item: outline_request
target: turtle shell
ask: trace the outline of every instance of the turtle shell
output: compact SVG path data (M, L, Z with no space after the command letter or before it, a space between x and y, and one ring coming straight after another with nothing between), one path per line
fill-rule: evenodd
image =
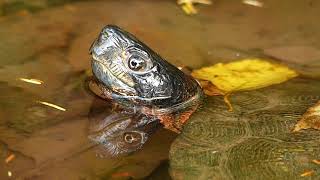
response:
M292 132L296 123L308 108L316 103L320 98L320 81L296 78L285 83L258 90L236 93L229 97L234 108L234 112L229 112L221 97L214 96L206 98L204 103L191 117L185 125L181 134L174 142L171 147L170 154L170 173L173 179L292 179L299 179L305 176L312 179L320 179L320 165L315 160L320 160L320 131L312 130L305 130L298 132Z

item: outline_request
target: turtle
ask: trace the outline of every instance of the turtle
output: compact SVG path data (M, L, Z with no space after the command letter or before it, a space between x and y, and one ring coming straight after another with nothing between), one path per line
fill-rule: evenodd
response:
M306 110L320 99L320 81L301 78L296 78L284 83L253 91L241 92L236 93L231 96L231 101L234 108L233 112L229 112L223 103L223 98L217 96L213 96L205 98L203 104L190 118L184 126L182 132L174 141L171 146L169 158L170 160L170 173L173 179L271 179L301 179L307 177L311 179L320 179L320 132L312 129L298 132L293 132L295 125Z
M180 132L184 123L195 110L201 101L203 96L202 90L198 82L189 75L181 71L176 67L169 63L152 50L145 44L128 32L114 25L108 25L103 28L98 36L94 41L89 51L92 57L92 68L93 76L87 80L88 88L92 92L108 103L101 108L94 106L91 109L92 115L90 119L89 137L92 141L102 145L108 155L114 156L127 154L140 149L150 136L159 128L164 127L178 133Z
M170 171L172 179L298 179L305 176L316 179L320 178L320 168L319 164L320 154L320 132L315 130L308 130L297 132L292 132L295 124L308 107L320 99L320 81L301 78L296 78L285 83L251 91L235 93L231 98L234 110L230 113L224 103L223 98L214 96L206 97L197 81L171 64L130 33L114 25L108 25L103 28L98 37L93 43L91 47L93 77L89 82L90 89L104 101L111 101L107 117L102 116L94 133L92 140L103 145L113 155L120 155L136 151L141 148L147 140L158 128L163 127L180 133L177 138L172 144L169 157Z

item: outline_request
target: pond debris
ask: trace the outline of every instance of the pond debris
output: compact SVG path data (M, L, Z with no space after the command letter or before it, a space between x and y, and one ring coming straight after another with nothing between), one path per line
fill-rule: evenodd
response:
M51 107L62 111L66 111L66 109L62 107L48 102L42 101L37 101L38 103Z
M8 177L12 177L12 172L10 171L7 172L8 176Z
M5 160L6 165L7 164L12 161L15 157L15 155L14 154L10 154Z
M309 170L307 171L306 171L299 176L304 177L306 177L311 176L315 174L315 171L313 170Z
M320 101L318 101L315 105L309 108L302 116L302 117L297 123L294 128L293 132L297 132L303 129L308 129L312 128L313 129L320 130Z
M188 15L193 15L198 13L197 9L194 6L194 4L201 4L210 5L212 4L211 0L177 0L177 4L181 6L182 10Z
M298 76L297 72L283 65L269 62L268 60L256 59L244 59L226 63L218 63L212 66L206 67L196 70L192 71L192 76L197 79L210 81L214 85L219 89L225 93L229 93L239 91L253 90L269 86L275 84L279 84L284 82L290 79Z
M191 75L199 81L205 93L210 96L219 95L223 95L225 103L228 105L230 111L234 110L233 109L228 97L230 96L230 94L238 91L242 91L253 90L269 86L275 84L282 83L299 75L297 72L283 65L269 62L268 60L259 59L244 59L235 61L228 63L218 63L214 65L208 67L204 67L193 71Z
M23 78L19 78L19 80L29 83L34 84L40 85L43 84L43 81L42 81L38 79L31 79Z
M233 107L230 101L229 96L232 94L226 94L224 97L224 101L228 107L229 108L228 111L231 112L233 111Z
M260 1L256 0L243 0L242 3L253 6L258 7L263 7L264 5L264 3Z
M312 162L318 165L320 165L320 160L315 160L317 159L313 160L312 161Z

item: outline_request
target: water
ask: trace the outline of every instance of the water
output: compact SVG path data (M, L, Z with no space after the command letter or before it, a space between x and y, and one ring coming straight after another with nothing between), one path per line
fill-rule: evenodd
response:
M175 65L196 68L215 63L264 53L283 60L306 75L319 78L319 62L320 36L318 19L320 4L317 0L299 1L285 0L281 1L273 0L264 1L265 6L262 8L246 5L237 0L230 1L215 1L212 6L200 6L198 15L192 17L186 16L173 0L154 2L146 0L142 1L59 1L40 0L36 1L0 1L0 90L0 159L0 179L7 179L9 170L13 178L30 179L116 179L169 177L167 172L169 147L176 135L166 130L159 131L143 149L127 157L115 158L96 158L97 148L88 141L88 113L94 97L83 88L84 81L90 71L90 58L88 49L102 27L107 24L115 24L133 33L153 49ZM21 78L41 80L42 85L26 82ZM66 109L58 109L40 103L45 101ZM14 158L6 164L5 159L14 153Z

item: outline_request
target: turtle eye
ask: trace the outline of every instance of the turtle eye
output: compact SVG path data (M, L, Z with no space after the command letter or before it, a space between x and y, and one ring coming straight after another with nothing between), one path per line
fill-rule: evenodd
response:
M135 138L130 134L126 134L124 137L125 142L129 143L129 144L133 143L134 140L135 142Z
M126 132L125 134L124 132L123 138L126 143L133 145L137 145L141 143L142 141L143 143L143 139L144 139L140 133L134 132Z
M144 73L150 70L153 66L153 64L148 53L142 50L141 47L130 47L124 52L126 58L125 63L128 69L135 73L139 74Z
M143 71L146 69L147 65L146 61L143 59L144 58L137 55L133 55L129 58L128 62L128 66L131 70L136 71L142 72Z

